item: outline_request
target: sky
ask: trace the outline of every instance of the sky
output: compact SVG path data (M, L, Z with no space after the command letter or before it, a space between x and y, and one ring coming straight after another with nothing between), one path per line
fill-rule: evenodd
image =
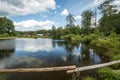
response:
M54 24L56 28L58 27L65 26L66 24L66 19L65 21L66 16L70 13L73 14L76 21L75 24L77 25L81 25L81 13L86 10L90 10L94 11L95 7L96 6L97 6L104 2L106 0L0 0L0 16L6 16L13 21L15 28L18 31L32 31L42 29L51 29ZM120 5L120 0L113 0L113 2L112 4L116 5ZM98 10L98 16L96 17L100 18L99 12Z

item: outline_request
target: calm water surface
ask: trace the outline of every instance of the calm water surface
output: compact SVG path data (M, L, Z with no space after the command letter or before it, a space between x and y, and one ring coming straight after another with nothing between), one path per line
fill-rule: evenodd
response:
M106 62L106 60L103 55L104 54L104 50L99 48L94 49L96 48L83 44L80 43L74 44L64 42L66 41L60 40L44 39L40 38L36 39L28 38L22 38L20 39L1 40L0 41L0 69L9 68L32 68L49 67L64 66L73 65L80 66L84 66ZM70 80L72 76L71 75L73 74L66 74L66 72L49 72L45 73L22 73L8 74L8 80Z

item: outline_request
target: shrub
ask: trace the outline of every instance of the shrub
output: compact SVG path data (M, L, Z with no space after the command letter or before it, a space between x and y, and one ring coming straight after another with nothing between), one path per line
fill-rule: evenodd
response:
M104 68L100 68L98 72L100 80L120 80L120 75L117 74L113 72L110 68L106 67L102 67Z
M85 36L80 40L84 43L90 43L92 40L93 39L89 36Z
M10 36L6 33L2 34L0 34L0 37L8 37Z
M0 80L7 80L7 75L3 74L0 74Z
M97 39L98 37L99 36L95 34L91 34L87 36L85 36L80 40L84 43L89 43L93 40Z
M91 77L88 76L88 77L81 79L84 80L97 80L95 78Z
M80 38L82 38L78 35L69 34L69 35L62 36L61 38L67 41L80 41Z
M101 39L94 40L90 43L92 44L96 44L95 45L103 47L109 49L110 48L114 48L119 46L120 44L119 42L113 39L107 38L99 38Z

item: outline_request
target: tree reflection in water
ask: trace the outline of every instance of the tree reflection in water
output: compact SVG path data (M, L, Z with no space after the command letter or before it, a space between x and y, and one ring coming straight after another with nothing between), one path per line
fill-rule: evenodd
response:
M0 40L0 59L3 59L5 57L10 57L15 51L15 43L14 39L9 39L11 40Z

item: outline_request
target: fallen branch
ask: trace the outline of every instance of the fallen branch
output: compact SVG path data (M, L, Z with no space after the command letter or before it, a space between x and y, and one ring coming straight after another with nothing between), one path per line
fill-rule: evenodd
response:
M106 63L94 65L89 66L79 67L73 70L68 70L67 73L72 73L80 71L84 71L94 69L102 67L109 66L111 65L120 63L120 60L115 60L117 61L113 61Z
M11 69L0 69L0 73L21 73L24 72L22 73L33 72L43 72L54 71L58 71L71 70L76 68L76 66L64 66L62 67L57 67L43 68L25 68Z

